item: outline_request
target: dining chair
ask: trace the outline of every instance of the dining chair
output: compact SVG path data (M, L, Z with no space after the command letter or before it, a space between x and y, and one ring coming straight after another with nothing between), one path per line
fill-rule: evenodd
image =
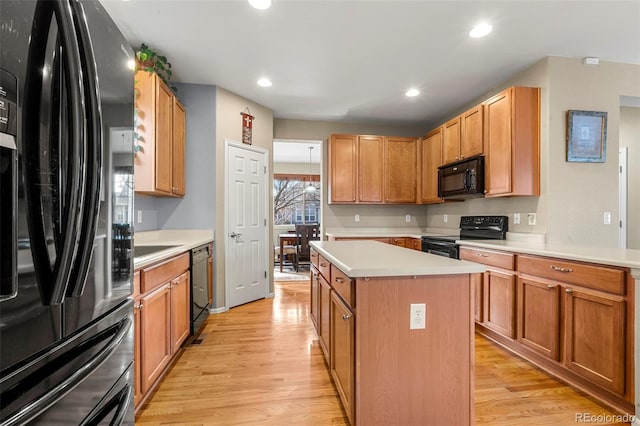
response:
M297 253L295 258L296 264L296 271L299 271L299 269L301 262L308 264L310 264L310 246L309 242L313 240L320 240L320 229L319 224L296 224L295 228L298 239L296 247L297 247Z

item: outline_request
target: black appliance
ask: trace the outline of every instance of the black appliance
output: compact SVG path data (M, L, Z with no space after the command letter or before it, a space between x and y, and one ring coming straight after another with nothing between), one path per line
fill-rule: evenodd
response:
M459 259L459 248L455 241L460 240L480 240L484 239L501 240L506 239L506 233L508 230L508 216L462 216L460 222L460 234L455 236L428 236L422 237L422 251L441 256L452 258Z
M0 424L133 424L133 322L131 237L133 212L133 152L134 82L132 49L99 2L80 0L26 1L1 0L0 5L0 387Z
M191 335L197 335L208 316L209 298L209 264L212 263L212 255L209 251L210 246L207 244L191 250L190 258L191 268L191 307L190 311L191 317L191 322L190 331Z
M485 161L483 156L478 156L454 163L439 167L438 170L438 197L446 199L460 199L484 196L484 165Z

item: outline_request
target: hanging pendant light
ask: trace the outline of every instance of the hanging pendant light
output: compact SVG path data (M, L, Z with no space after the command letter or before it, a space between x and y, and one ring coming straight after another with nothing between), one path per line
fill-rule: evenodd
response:
M308 186L303 190L306 192L315 192L316 189L312 182L311 167L312 169L312 150L315 149L311 146L308 147L309 151L309 182Z

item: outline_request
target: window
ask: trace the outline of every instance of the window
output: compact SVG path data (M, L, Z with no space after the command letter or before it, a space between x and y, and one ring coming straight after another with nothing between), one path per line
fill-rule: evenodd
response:
M308 175L283 175L275 174L273 184L274 208L274 224L278 225L308 223L317 223L319 218L320 202L320 187L319 176L311 176L311 183ZM316 189L313 191L305 190L311 185Z

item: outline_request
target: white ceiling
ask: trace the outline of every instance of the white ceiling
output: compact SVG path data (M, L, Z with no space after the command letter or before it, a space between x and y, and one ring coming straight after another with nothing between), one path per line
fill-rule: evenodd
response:
M272 109L276 118L429 125L437 123L458 110L464 104L491 90L509 77L547 56L597 57L601 60L640 64L640 1L486 1L274 0L271 9L262 11L251 8L245 0L135 0L129 1L101 0L134 48L143 42L167 57L173 65L175 82L217 85ZM479 21L491 22L495 30L485 39L470 39L467 32ZM271 88L258 87L255 82L264 75L274 81ZM418 87L423 93L415 98L406 98L403 93L410 87Z

